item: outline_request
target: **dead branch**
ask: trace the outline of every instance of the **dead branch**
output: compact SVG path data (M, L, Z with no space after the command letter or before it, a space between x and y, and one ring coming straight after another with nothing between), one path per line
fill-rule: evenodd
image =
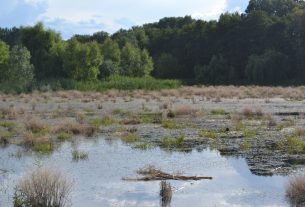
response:
M196 180L194 181L205 179L209 179L209 180L213 179L212 177L202 176L185 176L177 174L171 174L167 173L155 168L154 166L148 166L148 167L141 169L137 171L138 174L143 175L143 177L135 178L123 177L122 180L129 181L146 181L173 180Z

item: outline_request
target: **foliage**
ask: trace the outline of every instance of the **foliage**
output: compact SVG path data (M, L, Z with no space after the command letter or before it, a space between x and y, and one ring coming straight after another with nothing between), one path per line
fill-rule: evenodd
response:
M273 50L269 50L264 52L264 54L260 55L251 55L249 58L248 63L246 67L245 73L248 80L254 83L259 84L276 84L280 83L286 79L289 74L289 71L287 70L288 66L287 61L287 57L281 53Z
M34 78L34 70L33 66L30 62L31 57L30 53L25 47L16 45L12 48L7 65L2 71L3 77L6 79L2 81L6 82L11 84L15 86L13 88L17 91L23 91L31 85Z
M84 44L80 44L76 39L71 39L67 44L64 55L63 66L68 75L68 77L74 80L85 81L93 81L97 79L99 72L99 67L102 62L102 56L100 52L98 44L94 42Z
M99 90L116 87L120 89L149 88L157 88L135 79L137 83L130 83L131 79L113 78L113 76L146 77L150 75L159 78L181 79L189 83L195 83L211 85L232 84L289 85L304 84L305 62L305 3L301 0L250 0L245 13L221 13L219 20L206 21L193 19L192 16L164 18L157 22L134 27L128 30L120 30L111 35L102 31L89 35L75 35L70 40L64 41L59 34L50 29L46 29L41 22L31 27L7 28L0 28L0 39L6 43L0 42L0 69L6 68L9 57L9 47L12 48L16 45L22 45L28 49L31 55L30 62L34 67L34 76L40 85L43 81L52 79L63 84L61 80L73 79L64 82L62 89L67 84L73 85L77 88ZM13 89L15 84L3 82L4 77L1 75L0 84L1 90L9 91ZM117 83L118 79L123 79L124 83ZM37 87L36 82L32 81L33 88ZM150 85L153 81L149 78L147 80ZM106 83L97 82L97 78Z
M121 75L128 76L140 77L149 75L153 68L153 63L151 57L149 57L147 50L142 50L142 51L138 48L134 47L131 43L126 43L122 50L121 55Z

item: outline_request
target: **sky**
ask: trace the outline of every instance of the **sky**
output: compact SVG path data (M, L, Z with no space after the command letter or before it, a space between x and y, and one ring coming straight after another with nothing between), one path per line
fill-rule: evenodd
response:
M31 26L39 21L43 22L46 26L60 32L65 39L69 38L74 34L91 34L98 31L105 31L109 33L113 33L122 28L127 29L140 24L155 22L164 17L173 17L190 15L194 18L208 20L217 19L221 13L228 11L231 12L237 11L242 13L246 8L249 0L0 0L0 27L8 27Z

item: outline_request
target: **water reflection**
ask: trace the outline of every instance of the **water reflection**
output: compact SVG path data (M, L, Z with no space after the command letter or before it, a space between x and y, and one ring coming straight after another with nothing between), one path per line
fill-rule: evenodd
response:
M170 207L171 202L172 198L172 189L171 184L165 181L161 181L160 184L160 206L163 207Z
M190 206L196 207L207 206L288 206L285 200L284 184L288 181L286 177L276 176L269 177L255 176L250 172L245 160L240 158L222 157L217 151L203 150L202 152L194 150L189 153L174 152L168 153L160 149L138 150L124 144L119 140L107 141L101 138L97 140L85 140L72 143L65 143L51 155L37 158L36 154L24 155L19 159L9 154L15 154L20 149L15 146L9 146L4 149L0 149L0 169L7 170L5 174L0 173L0 184L5 188L5 192L0 190L1 207L12 207L12 197L15 184L19 178L37 165L39 159L39 165L57 168L64 172L76 182L72 196L72 207L79 207L87 206L94 207L107 206L138 207L160 207L160 182L126 182L121 180L123 176L136 177L136 170L146 165L153 165L169 172L182 172L187 175L201 175L212 176L216 179L207 181L203 180L194 182L171 181L171 186L175 191L174 199L170 200L171 206L179 207ZM76 145L79 150L87 152L90 159L80 162L73 162L71 151Z

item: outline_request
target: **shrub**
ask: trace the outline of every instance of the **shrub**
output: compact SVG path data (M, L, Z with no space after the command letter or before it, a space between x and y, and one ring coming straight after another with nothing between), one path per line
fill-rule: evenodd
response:
M305 175L302 176L294 177L290 179L286 187L286 196L292 205L293 206L304 206L305 204Z
M67 206L68 198L72 188L72 182L64 176L60 172L53 169L42 168L36 170L25 176L20 180L16 187L16 190L14 198L14 207L63 207Z

